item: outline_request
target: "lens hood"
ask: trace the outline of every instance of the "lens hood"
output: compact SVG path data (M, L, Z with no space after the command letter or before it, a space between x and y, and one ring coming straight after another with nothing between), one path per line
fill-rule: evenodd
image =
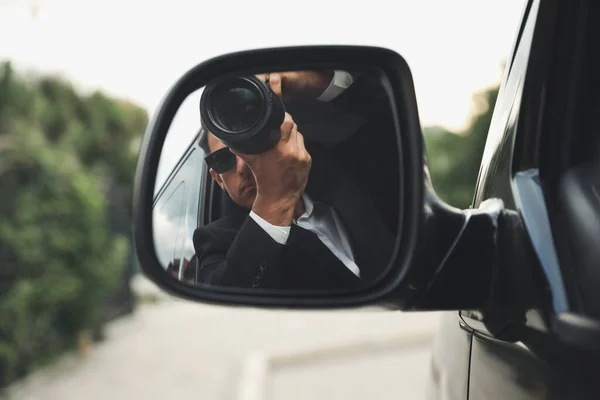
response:
M200 113L202 125L226 145L240 153L249 154L259 154L273 147L280 139L280 126L284 120L285 108L282 101L272 90L268 84L254 76L221 79L206 86L202 94L200 102Z

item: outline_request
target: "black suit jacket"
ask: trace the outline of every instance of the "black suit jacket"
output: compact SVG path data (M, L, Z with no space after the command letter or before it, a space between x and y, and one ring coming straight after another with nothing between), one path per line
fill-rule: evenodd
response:
M387 99L378 81L364 75L330 104L297 105L289 108L306 140L305 144L313 160L306 191L313 200L331 205L339 214L349 235L356 263L361 271L361 278L356 277L318 238L315 234L296 225L292 225L287 245L279 245L247 213L222 218L195 231L193 240L199 263L198 282L216 285L250 288L289 289L321 289L354 288L368 283L381 274L390 260L395 242L394 228L397 221L398 197L394 190L398 172L385 167L397 163L395 133ZM347 118L337 111L351 112L355 117ZM323 132L319 120L328 122L329 126ZM339 138L332 141L329 135L333 131Z
M313 160L306 191L313 200L329 204L339 213L349 236L355 260L361 271L360 279L349 270L313 233L296 225L292 225L288 242L282 245L273 240L249 215L225 217L195 230L193 240L199 262L199 282L216 285L249 288L288 289L318 289L357 288L370 282L383 272L390 260L395 242L395 237L387 228L378 213L370 196L360 190L336 163L330 159L326 150L318 146L306 144Z
M350 178L364 191L370 194L386 224L392 232L397 233L398 228L400 195L400 159L397 132L390 101L379 79L373 73L353 73L355 80L353 84L333 100L328 102L316 101L300 101L287 105L288 112L292 115L306 141L322 143Z

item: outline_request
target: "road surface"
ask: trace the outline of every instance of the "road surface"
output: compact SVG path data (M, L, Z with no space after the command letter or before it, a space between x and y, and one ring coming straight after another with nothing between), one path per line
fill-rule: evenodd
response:
M439 314L393 312L372 308L350 310L318 311L261 310L252 308L212 306L175 299L163 293L157 303L140 306L133 316L120 319L109 326L106 341L98 345L85 357L69 356L52 367L43 370L11 388L12 398L21 400L128 399L233 399L237 400L276 399L334 399L421 398L429 364L429 346L438 323ZM147 281L137 283L137 290L153 292L153 286Z

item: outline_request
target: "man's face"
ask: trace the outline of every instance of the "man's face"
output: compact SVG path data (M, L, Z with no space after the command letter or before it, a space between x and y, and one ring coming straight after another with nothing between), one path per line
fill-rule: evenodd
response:
M256 195L256 183L252 172L243 160L236 156L236 167L218 175L211 167L210 174L223 190L227 191L232 200L238 205L246 209L250 210L253 206ZM208 142L211 152L214 152L225 147L227 147L213 135L209 132L208 137Z

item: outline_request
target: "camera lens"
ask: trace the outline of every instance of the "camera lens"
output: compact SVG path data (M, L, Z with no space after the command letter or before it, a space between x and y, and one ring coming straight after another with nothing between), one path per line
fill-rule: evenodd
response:
M244 80L236 80L232 83L227 85L220 90L213 94L213 98L211 102L212 114L216 122L224 129L234 134L246 131L252 128L261 118L263 111L263 100L261 94L258 89L249 84L249 82Z
M251 154L259 154L273 147L280 140L280 133L279 128L285 118L285 107L282 101L272 90L269 85L255 76L238 77L223 79L208 85L203 92L200 101L200 114L202 126L204 127L229 147L242 153Z

